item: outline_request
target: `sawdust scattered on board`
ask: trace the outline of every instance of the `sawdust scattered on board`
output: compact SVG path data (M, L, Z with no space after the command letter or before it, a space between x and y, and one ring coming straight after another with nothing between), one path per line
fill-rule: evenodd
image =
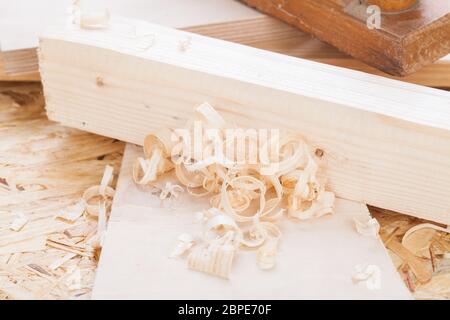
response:
M60 126L46 119L40 83L26 84L2 83L0 86L0 299L88 299L90 295L95 275L99 251L88 241L95 236L97 229L97 219L86 214L82 215L72 222L56 217L79 201L84 191L94 185L99 185L106 165L112 166L117 174L125 144L111 139Z
M122 156L124 143L60 126L46 119L41 87L38 83L0 83L0 299L89 299L94 281L99 252L88 243L98 228L96 219L85 214L71 222L55 218L77 203L87 188L99 184L106 165L112 166L117 174ZM409 242L407 251L401 244L402 237L410 228L423 222L422 220L374 208L369 209L380 223L382 239L387 243L393 260L405 282L417 299L450 299L450 235L444 232L423 230L417 239ZM13 221L17 232L11 229Z

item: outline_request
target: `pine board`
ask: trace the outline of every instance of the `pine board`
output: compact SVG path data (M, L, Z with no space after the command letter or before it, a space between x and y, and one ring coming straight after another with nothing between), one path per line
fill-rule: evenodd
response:
M228 281L186 269L186 260L174 260L168 258L177 235L186 232L198 233L201 228L195 221L195 212L208 207L207 200L200 201L185 194L178 204L165 208L157 196L142 191L133 184L131 170L134 159L142 153L141 148L128 144L125 151L105 242L93 291L93 299L293 299L411 299L410 295L395 269L380 239L365 237L357 233L353 224L353 217L362 219L370 217L366 205L339 199L336 205L336 212L334 216L309 222L284 221L281 226L283 234L276 269L269 271L258 270L255 261L255 254L251 252L239 252L234 264L232 274ZM357 284L352 283L353 268L358 264L374 264L381 267L381 290L368 290L363 283Z
M403 77L392 76L353 58L341 52L332 46L313 38L308 34L304 32L268 16L262 16L248 19L184 27L183 30L254 47L323 63L365 72L411 83L440 88L450 88L450 55L439 60L432 64L425 66L420 70L410 75ZM13 79L35 81L40 79L38 72L13 76L0 72L0 80L9 80ZM34 56L35 62L38 56Z
M323 151L321 162L325 167L331 188L341 197L447 224L450 224L450 107L450 93L286 56L133 20L118 20L118 23L136 23L157 39L148 50L142 52L124 44L122 37L109 30L89 32L55 26L41 40L41 64L49 118L67 125L125 141L140 144L149 131L164 127L181 127L200 103L208 100L231 122L246 127L284 128L302 132L313 146ZM188 51L179 50L180 42L191 39Z

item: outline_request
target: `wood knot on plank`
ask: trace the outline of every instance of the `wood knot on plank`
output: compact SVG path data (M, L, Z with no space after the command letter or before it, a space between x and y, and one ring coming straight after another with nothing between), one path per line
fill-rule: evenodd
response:
M103 87L105 85L104 80L101 76L97 76L96 79L96 85L99 87Z
M322 149L318 148L315 150L315 153L316 157L320 158L323 157L324 153L324 151Z

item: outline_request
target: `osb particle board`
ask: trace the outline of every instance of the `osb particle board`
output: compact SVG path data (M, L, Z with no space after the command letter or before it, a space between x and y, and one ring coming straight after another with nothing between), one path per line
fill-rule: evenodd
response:
M73 224L55 220L55 216L69 205L79 200L85 189L99 183L106 164L112 165L118 173L124 144L120 142L58 125L46 119L41 84L35 83L2 82L0 86L0 299L86 299L90 297L97 264L96 257L91 255L85 241L89 231L96 228L97 221L82 217ZM13 231L9 229L10 223L22 212L29 220L20 231ZM69 279L79 271L79 283L71 287ZM53 269L49 266L65 257L60 267ZM74 250L81 254L70 255Z
M355 231L353 217L362 219L370 217L366 205L338 199L336 203L336 212L333 216L308 222L299 222L283 220L281 224L282 236L276 267L273 271L262 271L256 266L255 252L240 250L235 259L229 281L187 269L186 260L168 258L178 235L186 232L194 235L201 233L201 225L195 220L195 213L208 207L208 200L195 198L185 193L175 203L164 203L155 195L137 188L132 179L131 169L134 159L141 154L141 148L128 144L125 151L119 181L93 292L93 299L410 299L411 295L397 273L380 239L365 237ZM362 283L356 284L351 281L357 264L374 264L381 268L381 290L370 290Z
M301 1L289 0L241 0L245 3L263 12L278 18L301 29L330 44L366 63L392 75L405 75L410 74L450 53L450 1L434 0L419 1L418 5L412 9L398 14L382 14L381 19L380 29L368 29L366 21L368 16L360 17L349 11L349 6L361 6L364 10L368 5L366 1L354 0L305 0Z

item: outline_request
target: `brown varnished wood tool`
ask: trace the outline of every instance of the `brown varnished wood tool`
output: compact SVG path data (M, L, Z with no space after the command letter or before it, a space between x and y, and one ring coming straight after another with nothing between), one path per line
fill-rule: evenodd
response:
M450 1L436 0L297 0L241 0L246 4L297 27L338 48L342 51L366 63L390 74L404 76L412 73L446 55L450 52ZM375 21L377 12L368 8L375 5L380 9L379 16L379 28L369 28L368 19Z

